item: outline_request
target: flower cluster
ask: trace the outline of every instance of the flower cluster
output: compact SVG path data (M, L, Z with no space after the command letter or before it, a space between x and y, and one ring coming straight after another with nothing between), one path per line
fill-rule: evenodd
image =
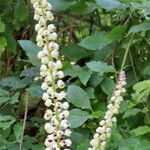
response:
M65 84L62 79L64 76L63 72L60 69L62 68L62 64L59 58L59 45L55 42L57 39L56 27L48 22L53 21L54 17L51 11L52 7L50 3L47 2L47 0L30 0L33 5L34 11L35 11L34 18L38 23L35 25L35 29L37 33L36 41L38 46L43 48L43 50L38 53L38 57L41 61L40 74L41 79L43 79L43 84L42 82L41 88L44 92L42 98L44 102L47 109L45 113L44 118L47 122L44 127L48 135L45 141L46 150L62 150L60 149L68 150L72 143L71 141L72 140L65 138L70 136L71 132L69 128L70 125L67 119L69 115L69 111L68 110L69 106L69 102L63 102L63 100L66 96L66 92L62 90L65 86Z
M125 72L123 71L121 71L119 75L119 78L117 84L116 89L113 94L113 95L110 100L110 102L107 107L108 109L105 114L104 116L104 120L101 120L99 123L100 126L96 129L96 133L94 134L93 138L90 143L90 145L93 147L88 149L89 150L101 150L105 149L106 144L106 140L111 137L112 126L114 122L118 121L117 120L115 116L116 115L119 113L120 104L123 99L122 94L126 92L125 88L123 87L126 85L126 81Z

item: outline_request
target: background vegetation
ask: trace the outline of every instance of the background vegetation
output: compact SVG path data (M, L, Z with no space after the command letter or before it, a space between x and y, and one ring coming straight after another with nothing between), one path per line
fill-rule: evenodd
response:
M125 65L125 69L127 76L127 91L124 102L122 102L117 124L114 125L112 137L108 143L107 150L150 150L150 70L150 0L49 0L53 6L54 10L55 19L54 23L57 27L57 31L59 35L60 53L65 57L62 57L64 64L63 70L66 75L64 79L67 85L66 89L68 93L67 100L71 102L70 119L72 131L73 150L86 150L89 146L89 142L95 129L102 118L106 110L106 106L115 86L116 78L121 66L125 52L130 47ZM35 38L33 15L33 10L29 0L0 0L0 150L17 150L23 142L23 150L44 150L44 145L45 133L43 128L44 122L43 116L45 107L41 99L42 92L40 89L40 81L34 81L34 77L38 76L40 63L37 58L37 54L40 49L34 44Z

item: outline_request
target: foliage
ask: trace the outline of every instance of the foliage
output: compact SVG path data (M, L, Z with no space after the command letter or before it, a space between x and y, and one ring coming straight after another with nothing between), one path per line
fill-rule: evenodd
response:
M132 35L134 40L132 41L125 65L125 69L127 76L127 92L121 106L120 113L117 123L113 127L113 134L107 148L109 150L149 150L150 146L150 88L150 4L149 0L115 0L111 1L107 0L49 0L52 4L54 8L55 19L54 24L56 24L59 34L60 52L63 56L63 70L65 73L65 78L63 79L67 85L66 90L68 93L67 100L71 103L70 118L72 130L73 150L87 150L89 142L95 129L102 118L106 109L107 101L111 95L115 87L116 78L121 66L124 55ZM41 99L40 81L34 81L34 78L38 76L39 70L39 62L36 56L40 50L34 43L35 37L33 16L33 12L30 1L21 0L17 1L13 0L1 0L0 3L0 92L0 150L14 150L18 149L21 142L23 139L23 150L43 150L44 145L45 133L43 127L44 123L43 116L45 108ZM22 138L24 115L26 106L28 111L24 135Z

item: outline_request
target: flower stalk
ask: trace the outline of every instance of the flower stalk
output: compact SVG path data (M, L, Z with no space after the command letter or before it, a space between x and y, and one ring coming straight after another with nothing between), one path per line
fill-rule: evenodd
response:
M35 26L35 30L37 33L36 39L37 45L38 46L43 48L43 50L39 52L37 57L41 60L40 74L40 78L43 79L43 84L42 82L41 88L44 92L42 98L44 102L47 109L45 112L44 119L47 121L44 127L48 135L45 141L46 150L70 150L69 148L72 144L71 140L66 138L70 136L71 132L69 128L70 124L67 119L69 115L69 111L68 110L69 106L69 102L64 102L64 100L66 96L66 92L63 90L65 86L65 84L62 79L64 77L64 73L61 71L62 65L62 63L60 59L59 50L59 46L55 41L57 40L57 36L56 29L55 25L50 23L50 22L54 20L54 17L52 11L51 13L52 8L51 4L46 0L31 0L32 5L33 3L34 13L34 19L38 22Z
M93 138L90 142L90 144L92 148L87 149L89 150L104 150L106 146L107 142L106 144L107 139L111 137L111 135L113 123L115 123L117 120L115 116L119 113L120 104L123 100L123 96L122 96L126 91L124 87L126 84L126 79L125 72L123 71L121 71L119 75L119 77L117 83L116 89L113 94L110 100L110 102L107 106L107 110L104 116L104 119L99 122L99 126L100 125L96 130L96 132L93 137Z

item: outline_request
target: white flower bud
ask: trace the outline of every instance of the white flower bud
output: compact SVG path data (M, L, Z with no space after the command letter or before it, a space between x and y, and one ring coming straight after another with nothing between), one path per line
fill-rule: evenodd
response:
M52 103L51 99L47 99L45 102L45 106L49 107L53 104Z
M38 57L40 59L41 59L45 56L44 55L43 51L42 51L38 52L37 58Z
M44 91L48 89L48 84L44 82L43 82L41 86L41 89L44 90Z
M56 40L57 38L57 33L54 32L49 35L50 40Z
M59 57L59 52L57 50L53 50L52 52L51 50L51 56L56 59Z
M64 134L69 137L71 134L72 133L70 129L66 129Z
M46 64L48 64L49 60L47 57L44 57L41 59L41 63Z
M65 87L65 83L61 80L58 80L57 83L58 88L62 89L63 88Z
M55 25L53 24L49 24L48 27L49 32L54 32L56 29Z
M44 26L46 24L46 20L42 17L38 20L40 21L38 22L40 26Z
M63 105L63 109L66 109L66 111L69 107L69 103L68 102L64 102Z
M41 28L42 27L38 24L36 24L35 27L35 31L37 31L38 32Z
M72 143L70 139L67 139L65 140L67 147L70 147Z
M45 101L49 99L49 95L47 93L43 93L42 99Z

